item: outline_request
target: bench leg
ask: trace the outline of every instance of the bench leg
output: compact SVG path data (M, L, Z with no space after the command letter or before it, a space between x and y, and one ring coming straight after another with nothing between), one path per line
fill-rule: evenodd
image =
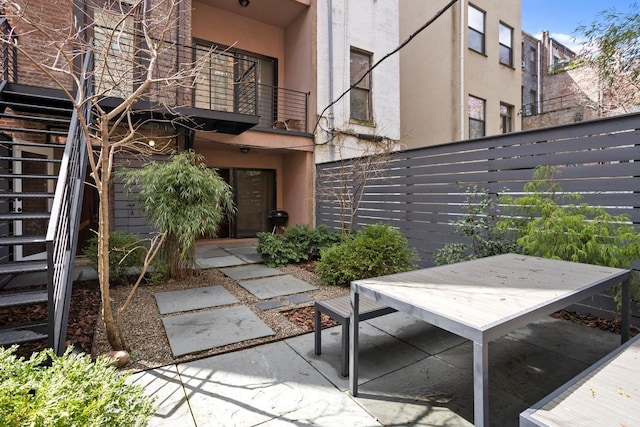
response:
M314 334L314 351L316 355L321 355L321 313L316 306L314 314L315 325Z
M342 325L342 352L341 375L344 377L348 376L349 372L349 367L348 369L349 361L349 329L350 319L347 318Z

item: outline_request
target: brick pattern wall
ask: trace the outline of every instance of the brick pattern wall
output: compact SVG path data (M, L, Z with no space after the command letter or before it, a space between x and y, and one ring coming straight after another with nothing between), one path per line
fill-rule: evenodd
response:
M17 17L11 17L11 10L7 10L7 15L18 37L18 45L34 59L30 60L25 54L18 53L18 82L23 84L53 88L59 88L51 77L44 71L42 67L58 67L68 72L72 71L73 64L67 62L57 54L58 50L54 45L62 45L71 59L72 48L70 44L63 44L71 29L72 21L72 6L71 1L55 1L43 0L39 1L19 0L15 2L21 7L25 17L37 24L37 28L29 25L25 20ZM52 75L67 87L72 87L72 81L70 77L62 72L51 71Z

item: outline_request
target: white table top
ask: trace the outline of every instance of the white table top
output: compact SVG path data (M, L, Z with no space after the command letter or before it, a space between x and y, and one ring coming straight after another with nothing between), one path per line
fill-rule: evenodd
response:
M628 270L513 254L506 254L453 264L351 282L353 291L477 342L487 342L541 317L607 288L630 277Z

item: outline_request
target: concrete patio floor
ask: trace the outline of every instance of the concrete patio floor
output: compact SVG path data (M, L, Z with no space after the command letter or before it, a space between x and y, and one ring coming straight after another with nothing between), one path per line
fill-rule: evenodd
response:
M147 393L157 398L158 408L150 426L282 426L286 425L349 426L409 425L424 426L467 426L473 424L472 346L468 341L402 313L395 313L360 323L359 395L355 399L348 392L348 378L340 376L341 345L340 326L323 330L322 355L314 355L313 333L238 351L136 373L128 380L145 387ZM605 355L619 344L619 336L563 320L545 318L490 343L490 412L491 426L517 426L519 414ZM228 263L230 254L208 246L205 266ZM249 249L238 247L234 256L245 258L241 264L257 262ZM251 281L251 271L260 271L262 266L227 271ZM266 276L274 277L276 273L267 271ZM233 263L215 268L231 268Z

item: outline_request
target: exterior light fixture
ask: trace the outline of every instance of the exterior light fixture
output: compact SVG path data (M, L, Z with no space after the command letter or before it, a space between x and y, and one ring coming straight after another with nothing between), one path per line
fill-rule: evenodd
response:
M240 150L241 153L246 154L250 151L250 148L248 147L241 147Z
M241 7L245 7L249 6L250 2L250 0L239 0L239 3Z

